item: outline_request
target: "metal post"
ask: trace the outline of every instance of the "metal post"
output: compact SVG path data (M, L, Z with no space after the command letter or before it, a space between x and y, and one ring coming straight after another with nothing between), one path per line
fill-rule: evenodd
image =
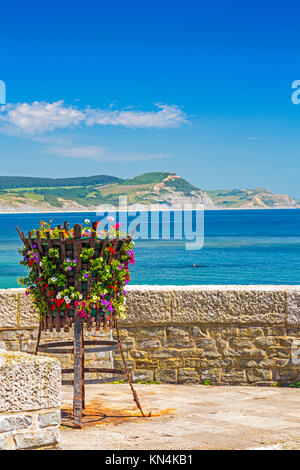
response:
M82 428L82 419L83 397L83 386L84 388L83 379L83 337L82 332L83 326L81 317L75 313L74 320L74 388L73 409L74 421L77 428Z

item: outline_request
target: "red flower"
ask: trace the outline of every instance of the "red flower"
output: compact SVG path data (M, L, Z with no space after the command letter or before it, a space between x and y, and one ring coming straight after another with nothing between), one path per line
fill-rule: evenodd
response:
M54 310L55 308L54 304L53 306L52 304L51 309Z
M111 247L109 247L109 251L113 254L115 254L115 250Z
M68 302L66 305L67 308L70 308L70 304Z
M53 295L53 291L51 289L49 292L50 297L51 296Z
M44 286L44 288L47 288L48 286L47 282Z

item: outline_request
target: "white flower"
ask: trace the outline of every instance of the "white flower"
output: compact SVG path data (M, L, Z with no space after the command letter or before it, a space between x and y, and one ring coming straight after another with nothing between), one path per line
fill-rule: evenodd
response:
M61 294L60 291L57 295L57 299L61 299Z
M52 282L56 282L57 280L57 278L56 277L52 277L50 278Z
M69 297L65 296L67 297L64 297L64 299L66 303L70 303L70 301Z
M40 262L39 265L42 266L43 266L42 262Z
M79 297L80 301L82 298L82 294L80 294Z
M114 217L110 216L109 217L108 215L107 220L110 222L114 221Z
M90 220L89 219L85 219L85 221L84 221L86 225L90 223Z
M96 295L95 294L92 298L92 300L96 301L98 299Z
M75 294L73 293L72 293L71 296L73 299Z

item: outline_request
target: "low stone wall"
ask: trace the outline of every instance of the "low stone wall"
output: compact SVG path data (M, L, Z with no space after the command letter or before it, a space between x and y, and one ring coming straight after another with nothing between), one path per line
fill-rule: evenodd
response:
M0 450L37 449L54 449L59 448L59 436L61 393L61 368L58 360L51 358L44 358L18 352L11 352L0 350Z
M248 384L272 384L289 385L300 381L300 287L294 286L130 286L128 290L127 307L127 318L119 322L127 362L132 370L135 380L144 379L175 383ZM0 290L0 343L9 350L33 351L37 333L38 324L29 298L25 296L23 289ZM89 367L110 366L110 358L102 353L91 353L85 362ZM44 340L70 337L73 333L56 332L43 334ZM114 353L114 367L122 366L120 354ZM71 356L61 357L63 365L69 365L72 360ZM92 331L89 336L95 337L100 335Z

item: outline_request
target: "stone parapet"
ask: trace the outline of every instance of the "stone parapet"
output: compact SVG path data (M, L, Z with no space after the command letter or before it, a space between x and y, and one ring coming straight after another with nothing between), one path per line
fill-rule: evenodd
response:
M290 385L300 381L300 286L214 286L129 286L127 300L127 317L119 322L127 362L136 380L143 379L174 383L251 384ZM0 290L0 346L10 350L33 351L37 335L37 320L29 298L25 296L24 289ZM92 353L86 360L87 367L111 367L111 358L103 353ZM68 333L43 333L43 341L71 338L73 334L72 330ZM59 357L64 367L72 364L72 355ZM120 353L114 353L114 367L122 367ZM99 338L99 334L94 331L86 334L91 338Z

